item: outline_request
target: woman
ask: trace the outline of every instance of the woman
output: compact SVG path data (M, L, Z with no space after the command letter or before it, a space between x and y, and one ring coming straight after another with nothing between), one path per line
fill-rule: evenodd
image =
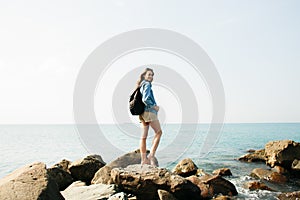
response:
M154 158L155 158L155 154L162 134L160 123L157 117L157 113L159 110L159 105L158 107L154 98L152 88L151 90L154 73L152 68L146 68L144 72L141 74L139 79L137 82L137 87L141 86L140 91L142 95L142 99L145 105L145 109L143 113L139 115L140 123L142 123L142 135L140 141L141 162L142 166L144 164L150 164L153 166L157 166L157 165ZM149 128L149 124L155 133L155 136L152 142L152 146L147 158L146 153L146 141L148 134Z

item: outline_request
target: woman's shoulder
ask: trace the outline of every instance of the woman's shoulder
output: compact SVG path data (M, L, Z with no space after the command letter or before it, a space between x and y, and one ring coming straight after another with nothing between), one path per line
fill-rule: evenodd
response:
M147 80L143 80L140 84L140 86L146 85L150 85L151 87L151 82Z

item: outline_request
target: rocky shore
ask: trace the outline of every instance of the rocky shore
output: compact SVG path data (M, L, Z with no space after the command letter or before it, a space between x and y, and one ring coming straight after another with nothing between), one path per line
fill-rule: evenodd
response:
M171 170L166 168L140 164L140 150L135 150L119 157L115 160L109 163L104 162L100 155L90 155L86 157L72 162L65 159L50 167L41 162L32 163L16 170L0 180L0 200L13 200L17 199L28 200L33 200L37 199L42 200L58 200L62 199L71 200L132 200L136 199L149 200L177 200L216 199L234 199L239 196L235 185L227 179L232 176L231 169L225 168L215 169L212 173L208 173L203 169L199 169L192 159L186 158L182 160ZM241 156L238 160L244 162L265 162L268 168L254 168L250 174L256 181L245 181L244 187L248 190L262 190L277 191L272 186L285 183L299 181L300 173L300 144L296 142L288 140L272 141L266 144L264 149L256 150L250 150L248 154ZM281 191L278 195L278 199L295 199L300 198L300 191L288 192Z

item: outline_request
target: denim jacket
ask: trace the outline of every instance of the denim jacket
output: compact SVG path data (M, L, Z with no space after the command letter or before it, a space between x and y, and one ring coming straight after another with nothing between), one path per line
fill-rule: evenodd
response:
M157 105L155 100L154 97L153 92L151 88L152 86L151 82L147 81L148 80L143 80L140 85L141 85L140 91L142 95L142 101L143 101L145 105L145 109L144 111L152 112L156 114L157 114L157 111L153 108L156 104Z

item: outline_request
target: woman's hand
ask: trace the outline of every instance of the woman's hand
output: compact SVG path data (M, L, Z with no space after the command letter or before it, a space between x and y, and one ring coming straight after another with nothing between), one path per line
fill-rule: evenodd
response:
M159 111L159 106L155 105L153 108L157 111Z

